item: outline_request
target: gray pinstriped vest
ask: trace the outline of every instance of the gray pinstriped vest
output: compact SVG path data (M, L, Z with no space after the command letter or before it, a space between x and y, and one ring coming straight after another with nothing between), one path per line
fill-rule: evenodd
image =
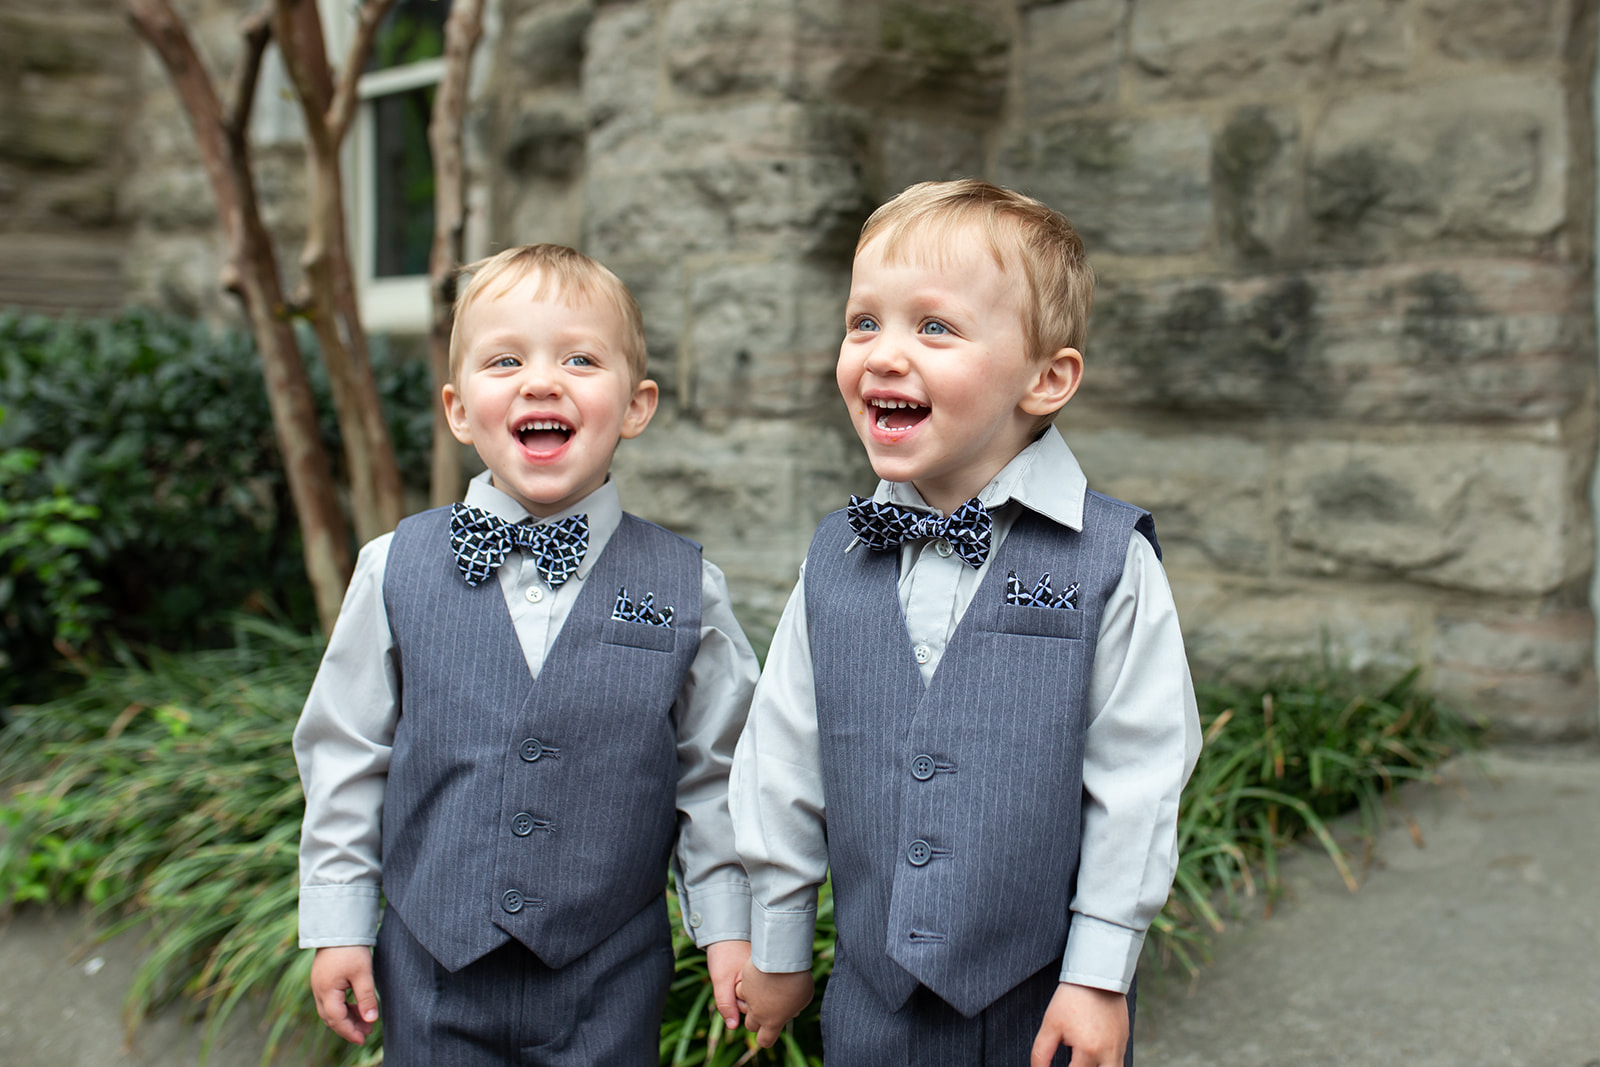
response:
M448 542L449 509L436 509L404 520L394 534L384 580L384 598L394 638L402 696L385 796L382 838L383 886L389 904L433 957L454 972L514 937L552 967L561 967L593 948L662 893L676 828L677 751L672 709L699 646L701 563L698 545L627 514L587 578L536 680L530 675L497 579L469 588L457 570ZM634 599L654 591L656 605L676 609L670 629L611 619L619 586Z
M1137 528L1156 544L1149 514L1090 491L1081 534L1025 510L1003 542L926 687L915 662L897 592L898 551L845 550L853 535L842 510L824 519L808 553L805 574L807 618L812 649L839 953L866 978L892 1012L902 1006L919 981L969 1018L1064 953L1080 843L1085 708L1101 613L1121 577L1130 535ZM1013 569L1027 588L1048 570L1058 591L1079 582L1079 611L1005 605L1004 580Z

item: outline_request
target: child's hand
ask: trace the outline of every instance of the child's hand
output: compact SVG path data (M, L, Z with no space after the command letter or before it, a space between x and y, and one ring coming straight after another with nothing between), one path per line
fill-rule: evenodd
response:
M718 1011L730 1031L739 1027L741 1006L736 1000L735 989L741 973L750 957L750 942L742 940L730 940L711 943L706 949L708 970L713 986L713 995Z
M1052 997L1031 1054L1031 1067L1048 1067L1060 1045L1070 1046L1073 1052L1070 1067L1122 1067L1129 1037L1128 1012L1125 994L1067 983L1062 983Z
M339 1036L353 1043L363 1044L378 1017L378 1001L373 976L371 949L363 945L317 948L313 960L310 982L319 1017ZM346 1002L346 991L354 991L355 1004Z
M774 973L768 974L747 961L735 990L737 997L746 1004L746 1028L757 1033L759 1047L770 1048L777 1042L784 1027L812 1000L815 989L810 971Z

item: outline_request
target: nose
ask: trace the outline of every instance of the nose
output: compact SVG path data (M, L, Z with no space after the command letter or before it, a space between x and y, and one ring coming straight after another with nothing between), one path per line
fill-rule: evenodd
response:
M541 398L559 395L561 391L560 379L556 370L543 359L532 359L525 365L519 378L519 395L530 398Z
M902 375L908 372L909 365L904 346L894 334L885 331L878 334L871 342L867 350L863 368L868 372L877 375Z

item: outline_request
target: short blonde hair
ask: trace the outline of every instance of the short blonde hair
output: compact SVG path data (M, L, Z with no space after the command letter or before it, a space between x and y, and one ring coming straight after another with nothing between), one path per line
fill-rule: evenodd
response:
M637 385L647 375L647 351L642 316L635 298L617 275L597 261L570 247L552 244L532 244L512 248L460 268L459 291L454 304L449 357L450 380L457 383L461 364L460 324L467 308L494 286L489 298L499 297L523 279L538 274L541 281L534 295L537 300L550 296L570 302L609 301L623 321L622 342L633 384Z
M1082 351L1093 297L1094 277L1081 238L1064 215L1023 194L977 179L915 183L878 208L865 222L856 249L857 255L869 242L882 237L885 256L891 259L904 255L908 239L928 235L944 246L960 228L975 224L982 227L997 265L1004 271L1013 257L1021 264L1028 284L1028 304L1023 317L1029 358L1042 362L1064 346Z

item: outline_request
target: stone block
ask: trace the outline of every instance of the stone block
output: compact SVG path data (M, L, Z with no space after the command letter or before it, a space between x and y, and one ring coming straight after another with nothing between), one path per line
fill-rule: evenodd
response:
M884 122L879 167L882 178L880 201L888 199L913 183L984 175L984 137L979 130L907 119L892 118Z
M1546 595L1575 580L1593 565L1585 557L1593 535L1588 509L1572 490L1574 456L1559 445L1478 439L1451 441L1307 441L1291 445L1285 452L1283 531L1290 550L1288 566L1299 573L1347 579L1401 579L1493 598Z
M1192 564L1238 573L1265 575L1269 565L1270 543L1277 531L1267 503L1271 480L1267 445L1247 438L1175 433L1144 433L1132 428L1079 429L1074 426L1071 404L1057 421L1094 489L1149 510L1155 519L1158 538L1169 561L1176 553L1194 552Z
M1433 644L1431 682L1458 708L1487 716L1498 733L1545 741L1591 734L1595 731L1594 621L1591 612L1580 610L1543 610L1538 606L1519 606L1515 602L1486 605L1476 613L1449 611L1437 620Z
M1232 95L1244 88L1257 95L1406 70L1414 49L1409 28L1409 6L1401 0L1239 0L1223 4L1202 4L1187 0L1142 0L1134 6L1129 28L1129 45L1138 96L1149 99L1188 98Z
M662 405L677 408L681 402L679 386L679 351L688 315L686 303L684 271L681 261L662 261L623 256L606 260L606 264L624 281L640 307L646 333L650 375L662 389Z
M1137 255L1169 255L1199 252L1211 244L1213 228L1210 176L1210 138L1203 119L1191 116L1138 119L1076 119L1019 131L1003 149L998 166L998 181L1030 193L1067 215L1083 235L1091 258L1100 250Z
M713 429L663 411L641 437L620 447L613 468L626 509L703 543L706 558L721 567L728 577L736 614L758 648L764 649L794 582L818 520L847 501L849 493L871 491L870 470L864 475L860 448L844 420L737 419Z
M712 412L783 417L815 411L825 405L841 406L833 377L849 285L849 270L824 268L788 260L769 262L727 262L696 273L690 280L686 359L679 360L693 376L688 408L700 414Z
M504 166L514 180L540 179L561 182L571 180L580 172L583 164L587 132L586 116L583 101L576 94L544 93L523 101L508 119L499 154Z
M1316 664L1324 658L1356 670L1404 671L1424 661L1428 613L1425 607L1382 596L1371 589L1327 584L1236 587L1204 576L1169 570L1192 672L1197 679L1257 681L1278 671Z
M664 115L649 127L592 133L588 148L588 248L601 258L619 255L664 260L701 252L737 251L741 254L808 255L845 259L872 204L863 177L864 132L831 110L790 101L762 101L713 110Z
M1300 132L1297 114L1291 109L1251 106L1235 110L1213 142L1212 175L1219 229L1224 240L1234 253L1249 262L1295 258L1303 242L1302 209L1300 201Z
M1531 248L1565 224L1569 159L1564 89L1555 76L1506 74L1430 83L1403 90L1353 95L1332 104L1310 135L1307 162L1307 202L1315 241L1325 248L1353 258L1377 258L1425 248Z
M582 67L585 36L595 16L593 5L587 0L557 0L540 4L518 14L506 28L510 66L508 73L523 83L531 86L577 85Z
M999 0L863 0L826 5L802 2L801 37L806 50L799 59L807 84L853 105L867 100L880 109L912 108L934 114L998 118L1004 106L1009 78L1011 39L1009 3Z
M1549 419L1577 409L1594 378L1586 280L1572 267L1531 261L1471 260L1216 281L1113 282L1102 286L1091 318L1083 396L1097 404L1221 416L1335 417L1398 423Z
M1127 6L1124 0L1074 0L1027 9L1022 13L1021 80L1025 117L1033 120L1065 108L1080 107L1116 98L1117 76L1122 50L1122 30Z
M583 59L580 77L584 102L591 127L597 127L621 118L629 125L646 124L653 115L660 76L656 20L648 4L602 7L595 15L588 32L588 46Z
M1468 60L1488 59L1527 60L1558 57L1562 53L1572 15L1569 0L1427 0L1418 7L1419 34L1442 53L1453 58Z
M663 19L663 51L672 85L684 91L705 97L764 90L789 91L796 78L797 21L795 0L673 0Z

